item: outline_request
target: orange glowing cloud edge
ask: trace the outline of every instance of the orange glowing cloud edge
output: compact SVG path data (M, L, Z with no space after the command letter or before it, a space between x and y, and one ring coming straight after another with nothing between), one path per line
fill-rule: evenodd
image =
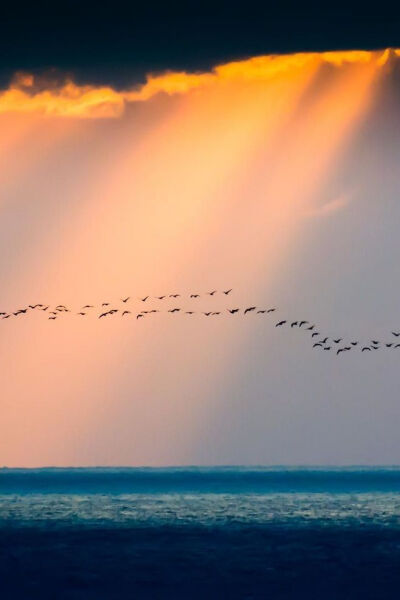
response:
M380 66L385 65L391 56L400 57L400 49L387 49L379 51L371 51L359 50L316 53L299 53L284 55L265 55L215 66L210 72L197 73L177 72L169 71L158 75L148 74L145 83L126 90L117 90L109 86L77 85L71 78L67 79L60 85L49 85L39 89L34 75L30 73L16 73L9 87L0 93L0 114L11 113L31 113L45 116L79 118L115 118L121 116L127 103L143 102L160 93L169 95L182 94L220 82L243 80L260 82L270 80L290 70L294 70L313 63L328 64L339 66L344 64L367 63L373 60Z

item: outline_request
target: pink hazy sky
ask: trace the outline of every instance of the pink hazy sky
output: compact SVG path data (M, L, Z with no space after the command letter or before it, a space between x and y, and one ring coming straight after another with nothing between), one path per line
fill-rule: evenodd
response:
M397 324L400 281L397 271L400 178L394 166L400 151L398 57L395 51L260 57L215 68L211 73L150 76L145 86L120 92L107 88L83 88L68 80L60 89L37 90L30 74L17 75L10 89L0 94L0 238L1 310L17 309L30 303L67 304L76 312L85 304L117 303L125 296L132 296L131 307L140 308L139 296L181 292L178 307L218 310L255 303L258 307L279 306L279 315L319 322L328 334L383 339ZM399 463L397 380L399 354L347 355L344 360L314 351L297 332L276 330L274 317L205 317L161 314L139 320L131 316L106 319L68 315L53 322L36 313L0 322L0 466L77 465L274 464ZM232 295L188 300L187 294L233 287Z

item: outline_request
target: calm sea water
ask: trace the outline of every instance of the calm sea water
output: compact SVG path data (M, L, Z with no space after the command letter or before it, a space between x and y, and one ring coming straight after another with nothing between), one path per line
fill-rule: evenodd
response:
M400 468L373 469L225 468L114 469L0 469L0 597L5 598L238 598L375 598L400 598Z

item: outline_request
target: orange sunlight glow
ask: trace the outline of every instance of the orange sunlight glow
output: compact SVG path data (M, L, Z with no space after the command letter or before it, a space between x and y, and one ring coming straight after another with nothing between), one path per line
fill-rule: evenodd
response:
M256 57L215 67L210 73L149 75L145 84L123 92L107 87L80 86L69 80L59 87L40 88L31 74L19 74L0 96L0 116L9 126L0 151L0 181L7 175L2 162L21 183L14 196L21 199L32 186L40 214L32 242L19 251L13 276L17 280L7 297L8 304L23 302L22 291L29 288L33 301L72 304L76 310L84 303L119 299L119 294L134 295L135 310L140 310L139 294L199 291L222 281L239 290L238 304L253 297L268 297L274 277L296 247L303 222L315 211L316 197L328 184L331 173L368 110L392 50L377 52L355 51ZM136 322L133 316L131 321L68 320L52 323L39 319L6 323L0 345L4 360L0 382L3 398L0 432L4 465L163 464L185 462L210 418L224 408L216 406L210 390L221 387L226 372L234 368L235 355L245 344L252 327L232 329L231 322L167 321ZM344 204L339 198L324 210L326 215ZM209 331L218 332L210 360ZM55 189L59 211L49 214ZM25 158L21 162L17 148L23 148ZM187 351L188 335L194 346Z

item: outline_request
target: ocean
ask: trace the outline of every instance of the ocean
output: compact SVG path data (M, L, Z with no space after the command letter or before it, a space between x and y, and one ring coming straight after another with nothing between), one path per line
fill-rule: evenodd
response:
M222 467L212 468L183 468L0 469L0 598L5 599L162 599L166 598L249 599L398 599L400 595L400 468L263 468Z

